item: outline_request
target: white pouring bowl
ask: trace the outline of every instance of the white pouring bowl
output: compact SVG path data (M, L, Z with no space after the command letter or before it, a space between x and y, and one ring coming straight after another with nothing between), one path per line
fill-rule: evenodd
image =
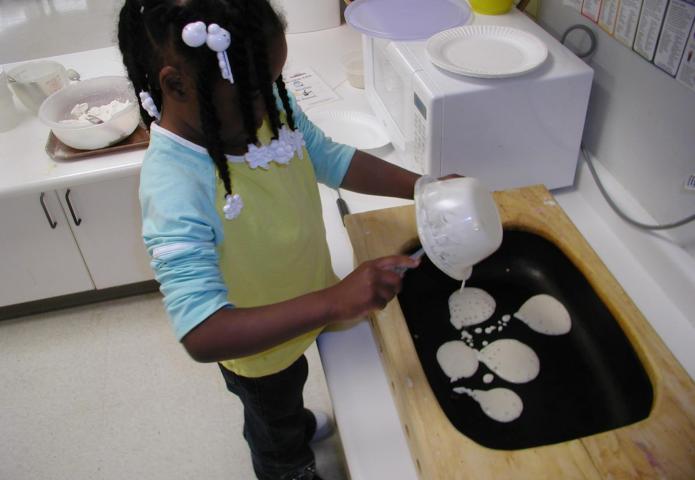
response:
M81 81L67 86L49 96L41 105L38 114L41 121L52 130L55 136L65 144L76 149L85 150L91 150L103 148L117 143L129 136L137 127L140 121L139 105L130 82L126 77L118 76L104 76ZM91 108L110 104L114 99L122 102L129 101L128 107L116 113L102 123L96 124L91 123L81 124L61 123L62 120L71 119L70 112L76 104L87 103Z
M502 225L495 201L486 187L477 178L465 177L446 180L438 180L430 176L423 176L415 183L415 202L416 220L419 239L429 259L442 271L454 279L464 281L470 274L472 266L484 259L498 249L502 240Z

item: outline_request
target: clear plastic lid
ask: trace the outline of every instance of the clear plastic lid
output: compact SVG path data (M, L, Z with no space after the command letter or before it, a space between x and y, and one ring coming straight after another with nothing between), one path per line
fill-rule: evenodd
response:
M345 9L345 20L355 29L370 36L395 40L419 40L426 39L441 31L468 23L472 14L470 8L466 3L453 0L356 0Z

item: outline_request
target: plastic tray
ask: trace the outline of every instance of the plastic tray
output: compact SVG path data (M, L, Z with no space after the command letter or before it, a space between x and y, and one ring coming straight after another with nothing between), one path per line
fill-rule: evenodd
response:
M114 145L100 149L90 150L79 150L68 146L63 143L50 131L45 149L48 155L55 160L69 160L80 159L112 153L134 149L141 149L146 148L149 144L149 132L143 123L140 124L131 135L122 141Z

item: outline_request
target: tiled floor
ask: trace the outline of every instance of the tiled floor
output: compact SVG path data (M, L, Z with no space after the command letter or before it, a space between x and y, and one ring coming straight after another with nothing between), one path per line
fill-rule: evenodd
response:
M239 401L226 391L217 366L194 363L173 337L157 293L0 322L0 479L9 480L166 479L245 480L253 478L247 447L241 436L242 413ZM0 64L109 46L115 37L115 15L123 0L0 0ZM307 354L311 371L305 392L307 406L330 411L330 402L316 347L312 347ZM316 448L319 471L328 479L338 480L346 478L337 434Z
M239 400L227 392L216 364L195 364L175 340L162 307L160 294L154 293L0 322L0 478L10 480L117 480L130 479L153 480L199 479L212 480L245 480L253 478L247 447L241 436L242 415ZM304 391L307 407L330 411L330 403L316 347L307 352L311 376ZM345 479L338 436L334 435L315 449L320 472L329 480Z

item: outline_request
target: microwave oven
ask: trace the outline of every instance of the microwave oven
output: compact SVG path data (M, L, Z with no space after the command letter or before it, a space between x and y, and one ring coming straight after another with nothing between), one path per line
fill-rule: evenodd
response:
M362 36L365 73L365 94L372 109L383 125L406 168L438 177L453 173L477 177L493 191L542 183L551 189L573 185L593 74L592 69L540 27L520 12L514 12L498 16L476 16L473 23L503 25L530 32L546 44L549 53L544 63L531 72L512 78L471 78L441 70L430 62L426 49L426 41L394 41L366 36Z

